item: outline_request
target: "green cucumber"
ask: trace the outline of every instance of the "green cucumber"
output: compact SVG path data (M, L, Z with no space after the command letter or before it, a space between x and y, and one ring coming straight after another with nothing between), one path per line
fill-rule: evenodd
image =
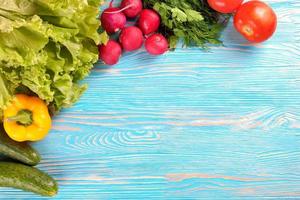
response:
M34 149L27 143L24 142L20 143L13 140L8 137L3 128L1 124L0 126L0 154L21 162L28 165L32 165L32 166L36 165L40 162L41 158L38 152Z
M11 187L24 190L25 191L33 192L40 195L45 196L53 196L57 194L58 188L56 181L51 177L47 174L33 167L32 167L18 163L6 162L0 162L0 187Z

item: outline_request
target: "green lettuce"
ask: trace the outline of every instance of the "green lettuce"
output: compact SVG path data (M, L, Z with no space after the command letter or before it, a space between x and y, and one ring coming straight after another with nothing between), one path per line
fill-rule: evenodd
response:
M45 101L53 108L57 111L64 107L68 107L78 100L83 91L86 89L86 85L81 85L80 81L88 75L93 65L98 59L98 55L97 44L106 43L108 38L105 32L99 33L100 22L97 18L99 11L100 0L0 0L0 113L15 93L33 93Z

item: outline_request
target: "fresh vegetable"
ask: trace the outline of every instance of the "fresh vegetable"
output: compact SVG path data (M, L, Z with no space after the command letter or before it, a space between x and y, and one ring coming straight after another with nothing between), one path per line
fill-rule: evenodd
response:
M197 46L201 47L206 48L208 43L213 44L219 44L223 43L219 40L220 34L227 22L229 17L226 15L222 15L215 11L210 8L206 1L196 0L191 1L189 0L144 0L144 7L156 10L160 14L161 18L161 24L159 32L163 34L168 40L171 48L175 48L180 38L182 38L184 46Z
M236 13L234 17L234 25L238 32L240 32L245 38L251 42L259 43L265 41L271 37L274 33L276 29L277 25L277 18L275 12L268 5L263 2L254 0L254 1L247 2L240 7Z
M221 13L232 13L238 9L241 4L242 4L243 0L208 0L208 5L209 3L210 7L217 11Z
M27 143L22 142L24 143L17 142L8 137L4 130L2 126L0 124L0 154L21 162L28 165L37 165L40 161L40 156L38 152L34 149Z
M163 35L159 34L154 34L152 35L146 39L145 43L145 47L148 53L152 55L160 55L165 53L168 49L168 42L167 40Z
M109 8L105 9L102 14L101 17L101 22L103 27L107 32L111 34L117 32L125 27L126 21L126 17L120 9L112 7L112 5L113 1L111 1Z
M134 18L138 16L142 10L142 7L143 5L141 0L122 0L121 5L122 10L124 9L123 13L129 18Z
M160 17L157 13L156 11L149 9L145 9L141 11L140 17L138 23L140 29L142 30L143 34L147 35L149 34L157 31L160 25Z
M143 36L142 31L138 28L134 26L130 26L123 29L121 32L119 39L122 46L126 51L133 51L139 49L143 44Z
M35 94L40 98L45 101L54 113L64 107L68 107L78 100L83 91L87 87L78 83L89 74L94 63L98 61L98 51L97 44L106 43L108 38L105 32L99 34L98 31L100 23L98 19L100 0L87 0L89 1L77 0L50 1L42 0L1 0L0 7L0 114L14 95L18 93Z
M47 105L42 100L37 97L24 95L23 94L19 94L14 97L11 104L7 106L4 111L4 118L3 122L4 128L9 137L14 140L19 142L28 141L38 141L43 139L48 133L51 127L51 118L48 111Z
M56 181L47 174L35 168L27 166L22 164L7 162L0 162L0 187L11 187L20 189L42 195L43 196L53 196L57 194L58 188Z
M119 43L113 40L109 40L107 44L105 45L100 45L99 48L100 58L105 64L109 65L113 65L117 63L118 63L120 57L122 53L122 49Z

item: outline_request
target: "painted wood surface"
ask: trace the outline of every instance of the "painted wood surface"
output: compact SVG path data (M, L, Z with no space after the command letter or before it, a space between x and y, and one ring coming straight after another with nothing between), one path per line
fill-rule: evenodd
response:
M196 49L180 49L160 57L152 57L141 51L124 55L120 63L113 68L97 65L90 77L86 81L90 87L81 99L73 108L67 109L54 119L54 126L49 138L35 145L44 158L38 167L52 175L58 180L60 187L59 195L53 199L264 199L300 199L300 0L267 0L278 14L279 24L277 33L271 40L261 45L249 45L234 31L231 24L224 32L223 37L226 46L213 48L207 52ZM0 191L0 199L37 199L41 197L28 193L3 187Z

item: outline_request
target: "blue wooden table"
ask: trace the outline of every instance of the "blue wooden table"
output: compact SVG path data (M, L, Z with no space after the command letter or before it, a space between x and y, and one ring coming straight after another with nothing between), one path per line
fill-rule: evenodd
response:
M53 199L264 199L300 199L300 0L267 0L277 13L279 22L278 31L270 41L260 45L249 45L236 33L231 24L223 33L224 47L215 47L207 52L197 49L180 49L159 57L151 57L142 50L124 55L120 63L112 68L97 65L90 77L86 81L91 86L74 108L66 109L54 119L53 129L47 139L34 145L43 155L43 161L38 167L52 175L58 180L60 187L59 194ZM0 199L36 199L41 197L28 193L3 187L0 191Z

